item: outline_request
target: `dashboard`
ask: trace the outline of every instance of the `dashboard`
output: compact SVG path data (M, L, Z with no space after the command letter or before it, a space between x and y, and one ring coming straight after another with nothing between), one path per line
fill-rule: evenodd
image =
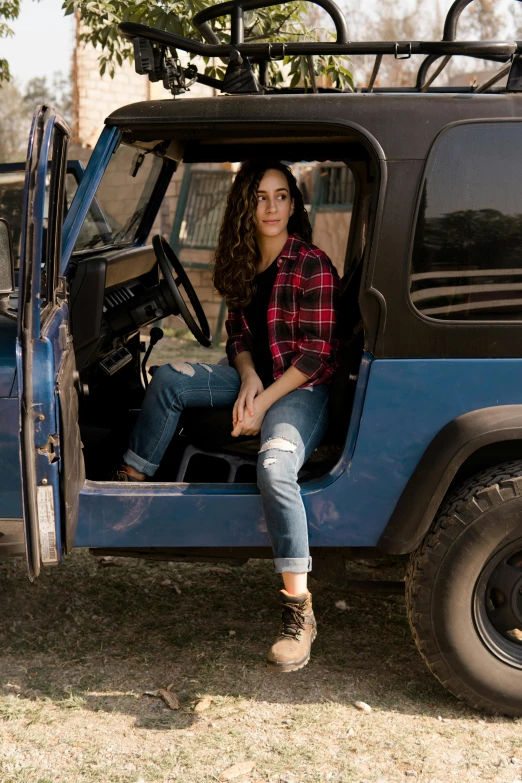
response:
M166 283L160 279L157 261L152 245L75 259L76 267L70 290L71 327L78 371L85 370L104 362L116 351L142 327L175 311L176 307Z

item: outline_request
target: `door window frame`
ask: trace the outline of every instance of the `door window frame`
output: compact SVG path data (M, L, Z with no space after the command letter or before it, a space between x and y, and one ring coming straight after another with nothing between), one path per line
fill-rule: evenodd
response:
M53 136L51 140L52 150L52 158L50 162L48 190L49 194L53 196L52 203L48 195L47 220L47 230L44 240L46 247L45 255L47 268L52 273L47 275L47 302L41 310L40 319L42 332L47 321L57 305L57 291L59 287L59 273L61 257L61 245L63 220L58 212L63 207L65 191L65 184L67 172L67 145L63 145L63 140L59 138L58 134L68 135L66 131L56 117L52 129ZM49 232L49 225L54 227L53 231ZM40 277L44 270L40 269Z

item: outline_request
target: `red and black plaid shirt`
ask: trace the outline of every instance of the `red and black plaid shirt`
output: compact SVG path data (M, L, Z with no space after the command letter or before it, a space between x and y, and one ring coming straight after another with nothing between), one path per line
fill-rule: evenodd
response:
M273 373L275 381L292 365L306 375L309 380L302 387L318 385L329 381L337 366L336 351L338 342L334 335L337 317L337 305L340 286L339 277L329 258L322 250L291 234L276 262L279 267L273 288L268 309L268 331L270 348L273 360ZM248 325L242 308L229 310L226 325L228 337L226 347L230 365L242 351L251 351L253 337Z

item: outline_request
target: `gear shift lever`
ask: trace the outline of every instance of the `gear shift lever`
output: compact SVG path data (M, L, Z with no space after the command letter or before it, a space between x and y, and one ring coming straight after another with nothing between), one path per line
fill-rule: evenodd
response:
M142 362L141 369L145 387L146 389L148 386L148 380L146 372L146 365L152 350L155 345L164 337L164 333L162 329L158 327L153 327L150 331L150 342Z

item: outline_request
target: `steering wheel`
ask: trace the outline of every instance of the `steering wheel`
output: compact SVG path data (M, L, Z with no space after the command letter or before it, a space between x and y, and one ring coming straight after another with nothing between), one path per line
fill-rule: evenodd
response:
M208 322L198 297L181 263L165 238L160 235L155 235L152 242L156 257L164 279L175 302L178 312L174 315L180 315L191 332L201 345L209 347L212 341L212 336ZM185 302L179 290L179 285L183 286L196 315L197 323L194 319Z

